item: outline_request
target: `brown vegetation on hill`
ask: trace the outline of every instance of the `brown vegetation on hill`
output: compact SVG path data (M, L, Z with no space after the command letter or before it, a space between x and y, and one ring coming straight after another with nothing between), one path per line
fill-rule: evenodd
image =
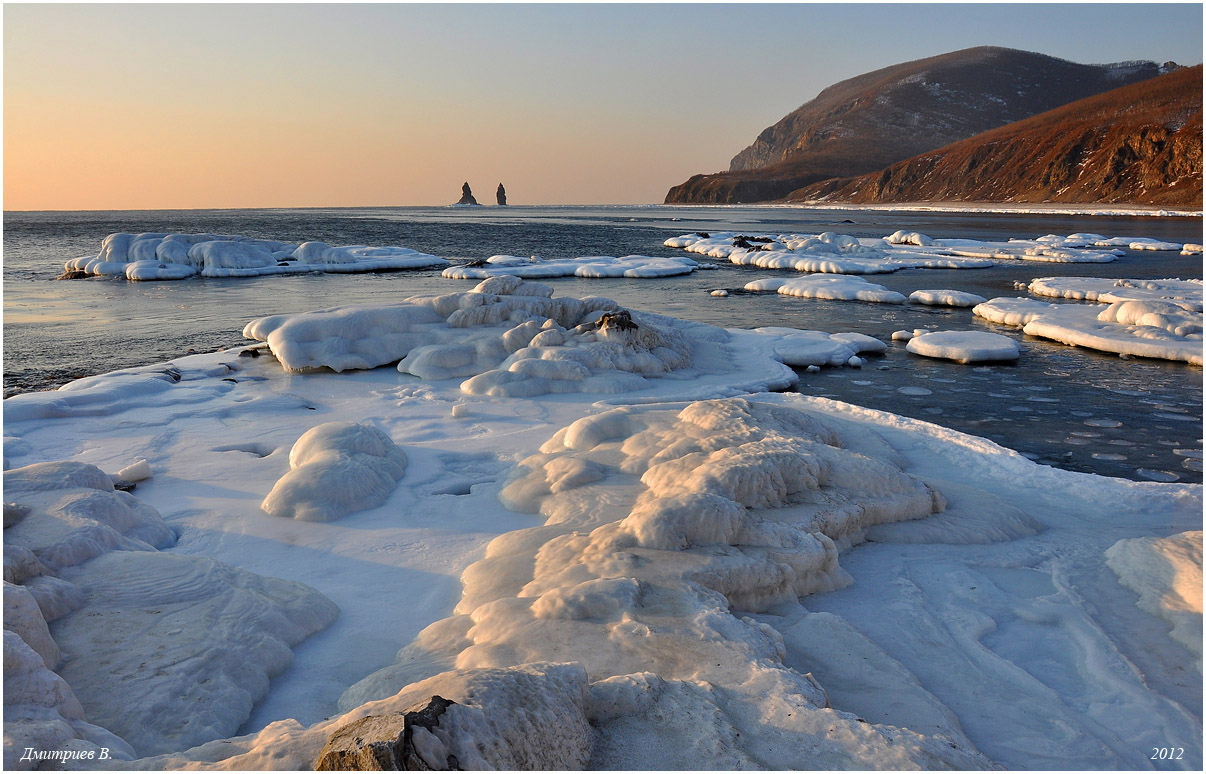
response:
M1168 206L1202 206L1202 66L1196 66L1100 94L900 162L871 174L810 185L787 196L789 201L894 202L974 201L983 202L1126 203Z
M728 172L695 176L668 191L666 203L740 203L778 199L803 186L834 177L846 177L881 169L889 164L1102 91L1156 76L1160 69L1151 61L1116 65L1084 65L1034 53L994 47L978 47L892 66L837 83L762 132L753 144L735 156Z

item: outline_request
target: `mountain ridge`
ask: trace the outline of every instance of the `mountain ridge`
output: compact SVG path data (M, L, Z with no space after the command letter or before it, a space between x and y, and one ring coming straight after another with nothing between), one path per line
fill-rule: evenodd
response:
M761 133L751 145L734 156L728 172L696 175L667 192L666 203L737 203L778 199L805 185L836 177L849 177L881 169L900 160L1103 91L1158 75L1161 67L1153 62L1129 62L1101 65L1085 65L1031 52L983 46L893 65L835 83Z

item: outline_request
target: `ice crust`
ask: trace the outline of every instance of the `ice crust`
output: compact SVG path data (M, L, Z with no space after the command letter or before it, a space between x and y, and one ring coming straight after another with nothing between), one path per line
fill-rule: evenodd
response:
M791 385L798 378L786 362L831 366L885 345L869 337L780 328L729 331L621 309L610 301L553 298L550 287L497 276L471 291L370 310L339 310L256 321L284 352L279 358L220 352L83 380L61 390L5 400L6 455L22 488L6 484L6 624L7 744L19 754L24 745L98 745L114 749L123 768L308 769L332 733L359 719L410 710L438 695L457 701L442 724L415 744L430 765L451 752L474 767L687 769L1144 768L1152 746L1185 739L1184 768L1201 766L1200 672L1185 681L1185 649L1167 636L1168 624L1116 581L1106 553L1137 539L1199 529L1202 487L1117 480L1047 468L991 442L904 417L801 394L748 394ZM406 467L387 504L323 523L271 518L258 508L265 492L290 469L286 453L309 429L332 422L375 428L406 445ZM462 386L485 372L517 373L544 388L585 372L634 389L573 393L560 386L534 398L469 393ZM167 633L165 676L139 667L152 640L89 624L88 610L115 616L140 615ZM335 610L304 581L341 607L330 631L308 642L253 708L269 671L288 659L289 640ZM113 492L110 472L143 467L154 473L131 495ZM203 689L202 711L177 714L163 700ZM108 700L139 727L126 732L92 712ZM392 319L409 338L388 352L373 352ZM31 597L59 654L58 676L45 665L55 657L32 614ZM52 517L40 498L57 499L70 491L71 512ZM350 352L362 363L406 363L406 369L345 366ZM178 609L183 587L208 590ZM223 739L245 722L250 735Z
M1194 246L1143 238L1108 238L1097 234L1047 235L1028 240L1018 239L1000 242L947 238L940 239L916 232L900 230L881 239L856 237L832 232L817 234L743 234L724 232L686 234L664 240L667 246L744 266L836 274L864 274L887 273L909 268L967 269L989 267L1000 261L1018 260L1063 263L1100 263L1113 261L1126 250L1191 251Z
M389 436L376 427L349 422L331 422L316 426L301 436L293 446L289 456L290 471L276 483L260 507L270 515L309 521L331 521L352 512L377 507L385 501L403 475L407 461L406 455Z
M981 331L928 331L921 335L911 337L905 349L911 353L927 357L952 360L962 363L990 361L1009 361L1019 359L1021 350L1016 341L1004 335Z
M918 290L911 293L908 298L908 302L934 306L971 307L987 301L984 297L968 292L944 289L936 290Z
M619 257L597 256L567 259L544 260L535 256L528 258L504 255L498 255L487 258L484 265L462 265L449 267L443 271L442 276L452 279L483 279L499 276L511 276L536 279L575 276L581 278L657 278L690 274L698 268L698 264L693 260L681 257L656 257L637 255Z
M1041 296L1097 302L1097 305L1069 303L1054 304L1026 298L996 298L973 308L976 315L992 322L1019 328L1029 335L1121 355L1176 360L1198 365L1203 363L1202 335L1203 325L1202 286L1200 281L1119 279L1115 280L1085 277L1047 277L1033 280L1029 286L1031 292Z
M116 233L105 238L97 255L80 257L67 261L64 266L66 271L81 271L98 276L119 276L140 281L185 279L193 276L214 277L241 277L318 272L339 273L398 270L447 266L446 260L403 247L371 247L358 245L334 247L321 242L290 243L239 236L226 236L210 234Z
M831 275L818 275L789 279L764 279L751 281L745 285L745 290L755 292L776 292L783 295L805 298L897 304L903 304L906 300L905 296L880 285L868 282L860 277L835 274Z
M5 497L24 514L5 530L5 768L24 768L31 763L18 760L25 748L94 750L107 745L116 760L181 748L233 734L267 690L269 678L283 671L292 659L291 647L333 621L337 609L314 590L297 583L262 577L206 558L165 552L177 542L175 531L151 508L130 494L114 490L109 476L93 466L75 462L38 463L5 472Z
M1121 540L1106 551L1106 561L1122 584L1139 595L1138 606L1172 624L1171 637L1182 644L1195 657L1198 670L1202 670L1202 530L1179 533L1165 538L1137 538Z

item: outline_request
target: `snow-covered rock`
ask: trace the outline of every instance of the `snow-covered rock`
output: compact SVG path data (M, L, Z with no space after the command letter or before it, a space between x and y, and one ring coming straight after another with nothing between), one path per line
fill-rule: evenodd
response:
M787 279L765 279L751 281L744 286L747 291L760 292L776 292L780 294L804 298L881 303L902 304L907 300L903 295L877 284L871 283L859 277L839 274L829 274Z
M679 257L656 257L637 255L631 255L618 258L603 256L547 260L537 258L521 259L514 256L494 256L486 260L484 265L460 265L444 269L443 276L452 279L479 279L507 275L528 278L548 278L574 276L582 278L656 278L689 274L696 270L698 264L690 259Z
M984 297L968 292L945 289L935 290L918 290L911 293L908 298L908 302L934 306L969 307L988 301Z

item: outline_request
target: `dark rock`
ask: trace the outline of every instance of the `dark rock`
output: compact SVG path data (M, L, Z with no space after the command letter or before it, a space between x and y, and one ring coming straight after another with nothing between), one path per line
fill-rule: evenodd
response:
M462 205L479 205L479 204L473 195L468 182L465 182L462 187L462 198L456 203Z
M258 348L253 347L251 348L243 349L238 353L238 357L242 357L257 358L260 356L260 352Z
M172 366L163 370L162 372L168 379L170 381L174 383L181 381L182 375L180 371Z
M430 732L439 726L440 719L453 702L435 694L429 702L404 713L366 717L344 726L332 733L314 765L316 771L334 771L460 770L455 756L449 755L442 765L425 761L413 745L413 732L416 727Z
M465 266L474 268L487 266L488 264L486 260L478 258L479 259L473 259L467 262Z
M497 199L497 204L501 206L507 206L506 193L504 186L500 181L497 191L496 195Z
M68 271L65 271L54 279L58 280L67 280L84 279L90 276L86 271L80 270L72 270Z
M598 320L597 326L599 330L607 330L611 329L625 331L636 330L639 326L632 320L630 312L626 310L619 310L621 311L605 313Z

